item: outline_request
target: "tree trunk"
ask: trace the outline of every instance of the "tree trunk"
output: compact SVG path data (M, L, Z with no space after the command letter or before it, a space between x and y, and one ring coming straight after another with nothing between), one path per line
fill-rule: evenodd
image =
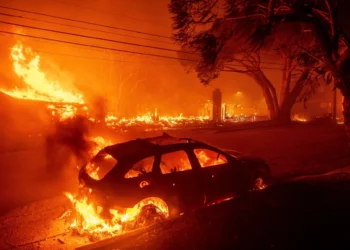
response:
M277 112L275 106L274 99L271 93L271 91L266 81L267 78L264 76L262 72L258 71L255 72L250 74L250 75L257 83L261 88L269 113L270 119L275 119Z
M350 141L350 95L344 95L343 108L344 123L348 138L349 143Z
M293 107L302 91L308 79L310 72L306 67L304 70L295 84L295 85L288 95L286 91L282 89L281 92L285 92L286 95L285 95L283 100L281 101L280 110L275 120L280 123L287 123L291 122L291 111ZM288 87L289 89L290 82L289 80ZM284 86L287 88L287 85Z
M286 124L291 122L291 112L293 105L291 106L286 106L281 108L276 117L274 120L275 121L278 123Z

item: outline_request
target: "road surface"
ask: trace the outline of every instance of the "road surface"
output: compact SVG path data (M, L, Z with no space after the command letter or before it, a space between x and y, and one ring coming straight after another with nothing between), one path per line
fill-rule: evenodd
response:
M0 249L5 249L16 245L21 249L32 249L36 247L47 249L67 249L88 244L88 240L71 236L69 232L64 236L69 223L62 216L70 206L68 200L61 195L65 191L74 191L77 187L77 172L74 166L67 165L65 173L59 178L49 178L45 173L45 159L42 138L36 138L33 149L28 145L25 150L18 149L14 151L0 154L2 173L0 177L1 207L3 214L0 218ZM328 171L350 165L350 152L342 126L295 125L288 127L276 127L234 131L199 130L185 131L173 131L168 134L181 137L190 137L207 142L218 147L235 150L262 157L269 163L274 177L278 179L299 175L312 174ZM116 141L131 139L136 135L108 135ZM141 136L152 136L151 132Z

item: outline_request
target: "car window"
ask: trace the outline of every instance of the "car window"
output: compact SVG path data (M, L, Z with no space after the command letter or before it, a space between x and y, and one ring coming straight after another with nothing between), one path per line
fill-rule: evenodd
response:
M100 180L110 172L116 165L118 161L110 155L102 151L96 155L85 167L85 170L90 177L96 180Z
M191 165L186 152L182 150L181 151L177 151L169 153L164 154L161 156L160 169L162 174L167 174L171 173L184 171L191 170Z
M141 160L134 164L130 170L126 173L124 177L127 178L132 178L141 176L151 172L152 170L154 160L154 156L150 156Z
M218 152L212 150L206 149L194 149L194 152L202 168L224 164L228 162L226 157Z

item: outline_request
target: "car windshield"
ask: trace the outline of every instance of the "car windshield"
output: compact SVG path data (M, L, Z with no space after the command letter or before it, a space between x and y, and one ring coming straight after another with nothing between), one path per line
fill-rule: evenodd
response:
M85 170L90 177L96 180L101 180L107 173L111 171L118 161L110 155L104 152L105 151L101 151L86 165Z

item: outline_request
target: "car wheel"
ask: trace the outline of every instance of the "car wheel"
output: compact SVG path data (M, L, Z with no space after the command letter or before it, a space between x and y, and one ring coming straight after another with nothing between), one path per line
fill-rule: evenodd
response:
M265 189L268 185L269 174L267 172L263 171L262 171L256 175L254 179L253 177L253 181L252 185L251 190L255 191Z
M150 225L164 220L169 217L169 210L168 205L163 199L156 197L151 197L144 199L133 207L139 211L134 223L134 228L138 228Z
M152 204L148 204L148 205L143 206L135 221L134 227L137 228L148 226L165 220L166 218L165 214L156 206Z

